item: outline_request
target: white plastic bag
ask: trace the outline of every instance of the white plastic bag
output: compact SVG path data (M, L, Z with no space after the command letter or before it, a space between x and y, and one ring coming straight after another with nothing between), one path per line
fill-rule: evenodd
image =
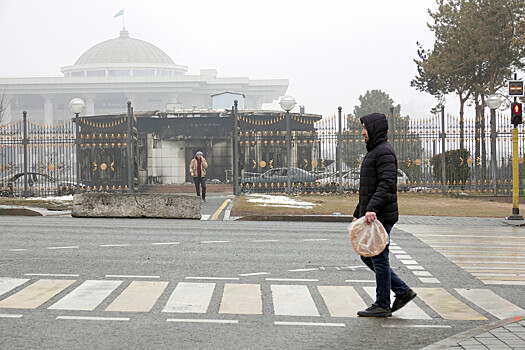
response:
M389 239L388 235L384 227L377 219L368 224L365 222L365 217L361 217L350 225L349 228L350 239L354 250L360 255L364 257L370 257L378 255L384 250Z

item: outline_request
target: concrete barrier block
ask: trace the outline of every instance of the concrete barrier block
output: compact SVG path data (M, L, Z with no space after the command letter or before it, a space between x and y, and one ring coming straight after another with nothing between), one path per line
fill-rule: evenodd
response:
M201 198L196 196L163 194L146 194L140 193L136 194L102 193L83 193L74 195L73 206L71 215L74 217L127 217L168 218L200 219L201 215L202 205Z

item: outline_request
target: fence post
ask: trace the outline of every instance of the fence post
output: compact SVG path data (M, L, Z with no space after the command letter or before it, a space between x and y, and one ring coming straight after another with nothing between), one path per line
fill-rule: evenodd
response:
M443 195L446 195L447 191L446 178L446 162L445 157L446 149L445 140L446 142L445 121L445 109L444 104L441 108L441 127L442 131L440 137L441 135L442 151L441 163L442 169L442 187Z
M232 147L233 155L233 194L238 196L239 192L239 153L238 149L239 145L239 132L237 115L238 107L238 100L234 100L234 105L232 109L233 125L233 143Z
M81 171L80 162L80 122L79 113L75 113L75 136L76 158L76 164L75 168L76 174L76 184L75 193L80 193L81 180L81 176L80 171Z
M126 147L128 160L127 173L128 177L127 181L128 185L128 192L133 193L134 186L133 181L133 170L132 147L132 133L133 129L132 122L132 114L131 103L129 100L127 103L127 149Z
M290 115L289 111L286 111L286 135L285 140L286 140L287 162L287 185L286 192L287 194L291 194L291 134Z
M337 163L336 163L338 174L338 179L339 187L338 185L339 194L343 194L342 173L342 145L343 141L342 134L343 127L342 122L342 108L340 105L338 108L338 123L339 127L337 141Z
M28 148L27 146L29 143L27 131L27 112L23 110L23 138L22 142L24 151L23 153L23 157L24 181L24 185L23 196L26 197L28 196L28 181L27 177L28 169Z
M498 166L496 150L497 131L496 124L496 113L495 109L490 108L491 114L491 166L492 184L494 195L497 195L497 168Z

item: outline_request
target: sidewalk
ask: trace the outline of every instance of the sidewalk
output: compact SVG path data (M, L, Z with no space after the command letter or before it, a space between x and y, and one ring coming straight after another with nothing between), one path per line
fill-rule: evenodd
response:
M525 316L498 321L475 328L455 335L451 337L437 342L420 350L437 350L441 349L468 350L491 349L489 350L512 349L525 349Z

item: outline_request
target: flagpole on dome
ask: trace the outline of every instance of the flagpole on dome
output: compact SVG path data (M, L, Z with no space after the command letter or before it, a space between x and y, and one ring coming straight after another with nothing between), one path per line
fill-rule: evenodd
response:
M125 30L125 16L124 9L125 8L121 9L118 13L113 16L116 17L122 16L123 18L123 30Z

